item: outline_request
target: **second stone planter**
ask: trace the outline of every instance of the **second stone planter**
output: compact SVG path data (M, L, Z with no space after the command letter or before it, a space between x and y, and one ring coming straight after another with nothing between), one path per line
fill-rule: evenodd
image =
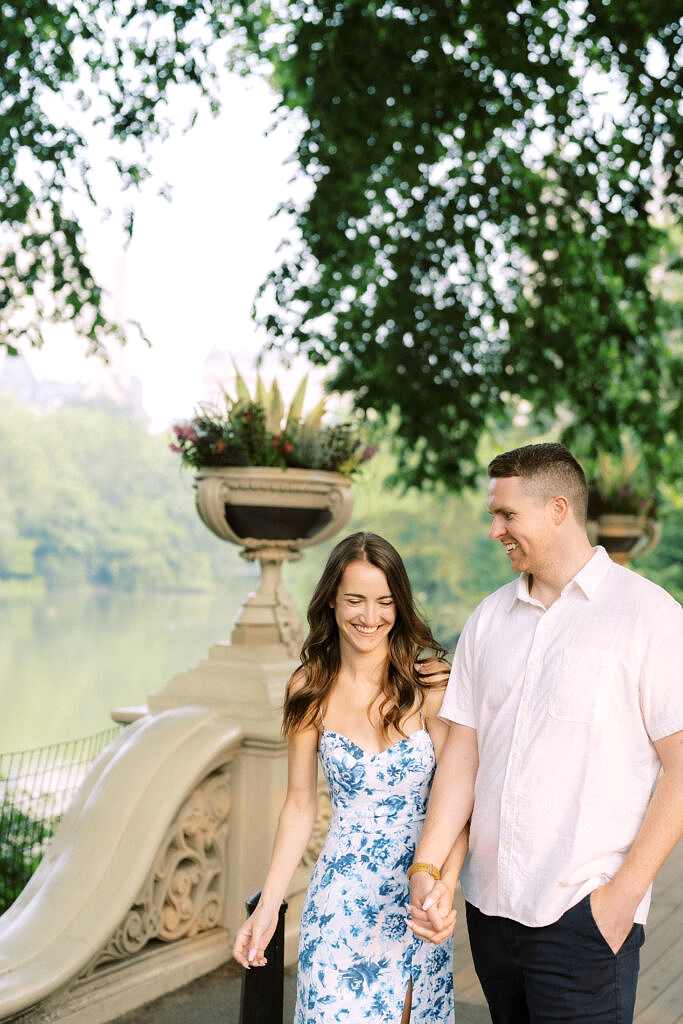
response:
M588 531L592 543L602 545L615 562L626 566L632 559L641 556L653 549L661 538L661 524L656 520L642 516L613 514L606 514L588 522Z

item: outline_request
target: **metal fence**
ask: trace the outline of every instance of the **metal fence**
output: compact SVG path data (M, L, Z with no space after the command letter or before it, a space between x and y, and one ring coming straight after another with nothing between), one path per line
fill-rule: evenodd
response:
M25 751L0 754L0 913L4 912L18 896L39 864L56 826L92 762L121 729L117 726L88 737Z

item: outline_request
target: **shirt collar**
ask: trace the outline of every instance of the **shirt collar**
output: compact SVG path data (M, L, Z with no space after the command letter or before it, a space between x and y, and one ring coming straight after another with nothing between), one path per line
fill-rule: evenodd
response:
M528 573L522 573L518 578L516 586L513 588L510 605L510 611L518 600L528 604L536 605L540 605L540 602L536 601L530 594L528 589L529 577Z
M594 554L576 575L564 588L563 592L573 585L578 586L588 600L592 599L613 563L603 546L599 545L594 548ZM526 603L543 607L529 592L528 585L529 579L527 573L522 573L518 578L516 587L512 589L510 608L511 610L518 599Z
M592 599L606 576L613 563L603 546L599 545L594 548L594 554L570 583L578 585L588 599Z

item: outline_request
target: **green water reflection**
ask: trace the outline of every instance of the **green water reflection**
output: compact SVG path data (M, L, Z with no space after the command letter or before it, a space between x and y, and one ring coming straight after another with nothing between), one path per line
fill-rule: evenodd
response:
M98 592L52 592L37 598L0 598L0 752L23 749L85 736L111 726L110 709L120 704L141 703L173 674L190 667L203 657L211 643L227 637L242 601L255 585L254 577L238 576L231 579L229 588L209 594L185 594Z

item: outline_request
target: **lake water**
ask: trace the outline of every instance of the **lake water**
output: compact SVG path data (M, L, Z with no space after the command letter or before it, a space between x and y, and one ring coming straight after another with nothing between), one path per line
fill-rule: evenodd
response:
M210 643L228 638L240 605L257 583L254 576L233 576L228 589L208 594L186 594L54 591L37 598L0 598L0 753L36 747L90 735L111 726L110 708L124 704L144 703L149 693L161 687L173 674L193 666L206 655Z
M232 573L225 588L211 593L156 593L109 591L51 591L41 596L11 597L0 593L0 754L86 737L113 726L109 711L116 706L145 703L149 694L159 689L171 676L194 666L216 641L228 639L240 607L249 592L257 587L256 567ZM322 566L323 556L315 549L293 566L285 567L285 580L304 620L306 606ZM455 603L448 610L453 629L460 629L470 609Z

